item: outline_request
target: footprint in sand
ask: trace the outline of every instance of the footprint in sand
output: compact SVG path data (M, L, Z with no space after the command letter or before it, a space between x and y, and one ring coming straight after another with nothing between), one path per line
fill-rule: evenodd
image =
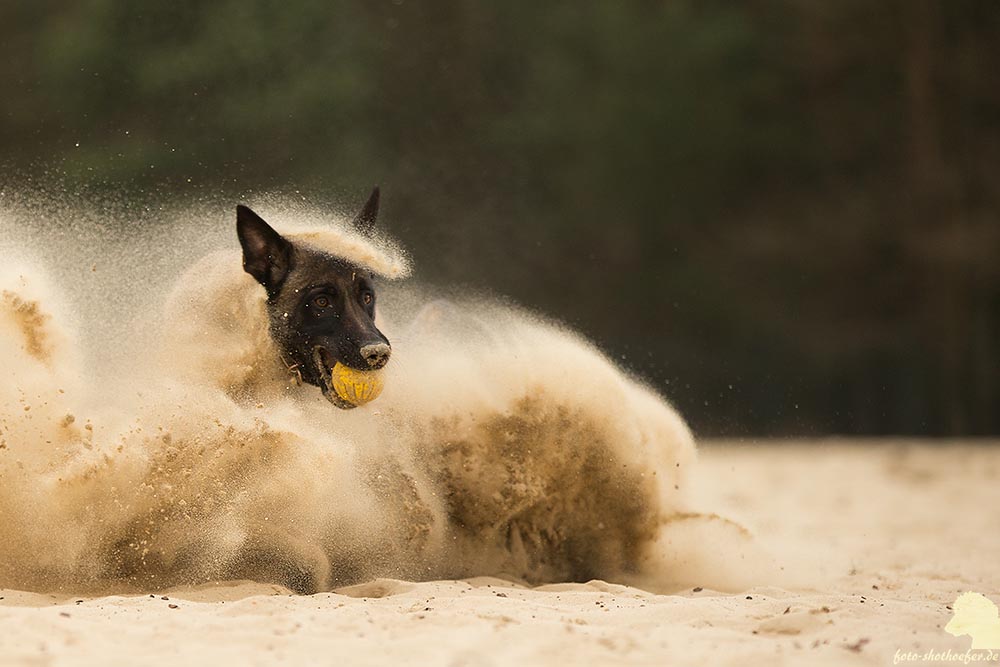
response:
M972 639L972 649L1000 649L1000 613L996 604L982 594L971 592L965 592L958 597L953 606L953 617L945 627L946 632L954 636L969 635Z

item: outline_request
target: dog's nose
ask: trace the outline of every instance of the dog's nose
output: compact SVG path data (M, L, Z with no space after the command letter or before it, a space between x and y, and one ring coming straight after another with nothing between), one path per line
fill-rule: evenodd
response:
M360 354L372 369L379 369L386 365L389 359L391 353L391 349L389 345L384 343L366 345L360 348Z

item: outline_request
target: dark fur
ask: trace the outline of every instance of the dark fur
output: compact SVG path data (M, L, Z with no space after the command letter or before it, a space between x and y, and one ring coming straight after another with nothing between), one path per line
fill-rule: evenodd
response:
M248 207L241 205L237 207L237 231L243 250L243 268L266 289L271 336L279 347L286 365L300 375L303 381L319 387L330 401L342 408L354 407L339 398L330 386L330 370L336 362L358 370L380 369L388 362L391 349L388 340L375 325L375 290L373 274L342 259L283 237ZM378 213L379 191L376 187L353 223L360 232L370 234Z

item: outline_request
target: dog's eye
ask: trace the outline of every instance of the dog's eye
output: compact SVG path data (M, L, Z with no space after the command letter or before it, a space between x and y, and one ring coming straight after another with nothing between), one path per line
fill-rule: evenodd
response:
M320 295L313 298L312 303L315 307L320 308L326 308L331 305L331 301L329 296L325 295Z
M373 300L373 296L371 292L365 292L362 296L362 301L364 305L370 305Z

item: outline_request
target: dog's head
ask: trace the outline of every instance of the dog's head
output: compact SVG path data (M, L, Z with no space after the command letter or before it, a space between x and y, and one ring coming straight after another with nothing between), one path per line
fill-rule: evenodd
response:
M304 382L317 386L330 401L341 408L355 407L334 390L332 371L338 365L359 371L380 370L388 362L391 350L389 342L375 324L376 297L373 273L346 260L281 235L248 207L240 205L237 209L237 232L243 251L243 266L266 290L271 335L287 364L300 374ZM362 210L353 221L361 233L370 233L378 213L379 191L376 186Z

